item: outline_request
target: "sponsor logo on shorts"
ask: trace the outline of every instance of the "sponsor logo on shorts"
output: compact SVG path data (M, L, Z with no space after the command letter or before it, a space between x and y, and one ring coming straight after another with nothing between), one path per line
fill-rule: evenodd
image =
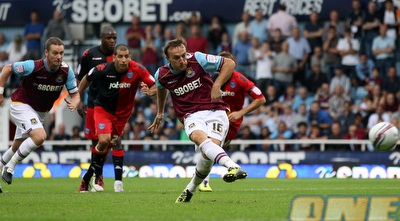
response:
M189 126L189 128L191 128L195 127L195 123L191 123Z
M57 83L61 83L63 80L63 76L64 75L60 74L56 77L56 81Z
M25 131L26 129L25 124L22 124L21 126Z
M31 119L30 120L32 125L33 123L33 125L38 123L37 119L33 118Z
M128 72L127 75L127 76L130 80L133 76L133 72Z
M89 128L85 128L85 134L89 134L90 133L90 129Z
M100 131L101 130L105 129L105 124L104 123L100 123L99 126Z
M400 195L331 195L324 197L317 195L301 195L299 196L295 196L292 200L288 216L288 220L365 220L388 220L398 220L400 213Z

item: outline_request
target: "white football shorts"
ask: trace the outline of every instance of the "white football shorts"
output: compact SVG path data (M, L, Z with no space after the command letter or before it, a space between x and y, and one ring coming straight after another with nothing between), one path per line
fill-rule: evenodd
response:
M209 137L216 139L221 141L221 146L222 146L228 131L229 127L229 120L227 116L226 111L222 110L207 110L205 111L199 111L192 114L188 115L184 121L184 125L186 134L190 137L190 135L193 131L198 130L204 131ZM196 151L198 151L198 147L196 145Z
M11 103L10 106L10 116L12 121L16 126L16 130L14 139L26 138L29 137L29 132L34 129L39 128L43 128L43 124L46 112L38 112L36 111L29 105L21 103Z

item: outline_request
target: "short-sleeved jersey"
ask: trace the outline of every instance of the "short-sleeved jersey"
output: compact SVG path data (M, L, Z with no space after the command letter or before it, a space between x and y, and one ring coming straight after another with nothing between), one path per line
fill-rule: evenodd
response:
M253 82L249 80L242 74L236 71L234 71L231 78L222 86L222 90L224 94L223 100L229 105L232 112L241 110L243 107L245 98L247 94L253 99L260 99L264 98L264 96L259 88L255 86ZM240 126L243 120L243 117L234 122L230 122L230 124Z
M79 92L75 82L75 76L71 67L64 62L61 65L57 71L50 71L45 59L36 60L36 61L30 60L12 63L12 70L14 74L23 78L18 88L11 96L11 100L14 102L21 102L30 105L35 110L39 112L46 112L50 110L55 102L58 98L65 85L70 95Z
M101 64L113 61L113 53L109 54L105 54L100 50L100 46L96 46L96 47L91 48L84 51L82 55L81 62L77 70L78 74L77 78L80 82L84 76L93 68L100 64ZM94 102L93 104L97 91L97 87L96 83L93 82L91 86L89 87L88 96L88 101L87 106L91 108L95 107L94 106Z
M197 52L193 54L188 52L186 56L188 61L186 70L182 72L177 72L172 69L169 64L163 66L158 69L155 75L157 87L169 89L174 108L180 121L182 122L185 115L204 110L226 110L229 106L221 99L216 102L211 102L211 91L213 83L212 79L209 73L214 72L219 72L224 61L223 57Z
M94 105L103 107L107 111L112 114L124 117L129 116L133 110L134 100L140 82L145 82L150 88L155 82L154 78L150 75L149 71L140 64L134 61L130 61L128 71L123 73L118 73L115 68L115 62L111 62L98 65L89 72L86 78L89 82L96 83L98 87L96 97L94 101Z

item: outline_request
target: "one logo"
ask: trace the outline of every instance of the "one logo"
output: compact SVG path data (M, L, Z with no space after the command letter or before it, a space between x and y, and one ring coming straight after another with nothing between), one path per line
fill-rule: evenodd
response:
M236 86L236 82L230 82L230 86L233 90Z
M191 128L195 127L195 123L191 123L189 126L189 128Z
M186 68L186 76L187 78L191 78L194 77L195 73L193 69L192 68L188 68L187 70Z
M186 53L186 58L189 59L193 57L193 54L189 53Z
M133 76L133 72L128 72L127 75L127 76L130 80Z
M288 220L336 220L367 220L367 216L371 220L395 220L399 217L400 201L400 195L330 195L326 197L323 197L319 195L300 195L293 198L291 202L291 205L288 216Z
M30 120L32 125L33 123L33 125L38 123L37 119L33 118L31 119Z
M206 58L208 62L212 63L216 63L218 60L217 56L213 55L206 55Z
M107 78L116 78L116 76L112 75L106 75Z
M89 128L85 128L85 134L89 134L90 133L90 129Z
M64 75L60 74L56 77L56 82L59 83L63 82L63 76Z
M22 124L21 126L25 131L26 129L25 124Z
M100 123L99 126L100 131L101 130L105 129L105 124L104 123Z
M102 60L102 57L93 57L92 60Z
M177 82L177 80L175 80L167 82L167 84L172 84Z
M23 65L19 65L15 67L15 71L18 73L23 73L24 71L24 66Z

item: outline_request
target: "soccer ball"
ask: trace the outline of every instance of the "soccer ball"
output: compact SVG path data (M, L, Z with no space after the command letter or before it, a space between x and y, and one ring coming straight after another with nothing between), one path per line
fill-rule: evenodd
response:
M385 151L393 149L395 147L399 137L398 129L392 124L387 122L382 122L373 126L370 130L368 136L369 134L369 139L372 144L374 148L380 151Z

